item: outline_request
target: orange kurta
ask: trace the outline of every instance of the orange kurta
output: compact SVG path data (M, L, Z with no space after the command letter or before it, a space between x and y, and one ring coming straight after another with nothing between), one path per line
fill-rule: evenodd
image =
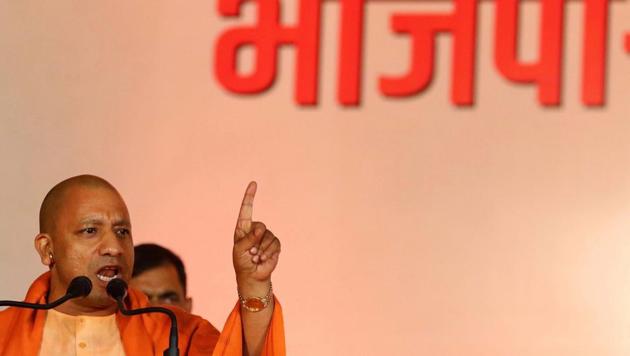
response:
M170 308L177 314L180 355L199 356L204 355L225 356L242 355L242 331L240 309L238 302L228 318L221 334L207 321L201 317L189 314L177 308ZM14 355L37 356L40 349L46 317L46 311L17 308L9 308L0 312L0 355ZM116 318L126 356L160 356L168 346L170 323L168 317L162 314L153 313L127 317L117 312ZM279 303L275 301L274 311L266 337L263 354L267 356L285 356L285 351L282 312ZM33 282L24 301L34 303L45 303L50 281L50 273L46 272ZM130 288L126 302L128 308L134 309L149 306L147 298L143 293Z

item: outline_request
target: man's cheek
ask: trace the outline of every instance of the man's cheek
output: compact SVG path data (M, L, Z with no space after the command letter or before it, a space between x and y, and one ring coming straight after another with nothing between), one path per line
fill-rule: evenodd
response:
M79 275L86 275L88 271L88 266L90 265L90 261L87 260L84 255L78 252L74 251L67 255L69 269L75 272Z

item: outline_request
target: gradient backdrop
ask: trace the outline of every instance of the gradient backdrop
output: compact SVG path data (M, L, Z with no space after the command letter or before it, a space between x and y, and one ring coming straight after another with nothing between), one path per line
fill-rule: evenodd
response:
M567 5L563 105L547 109L538 104L534 86L512 84L499 75L493 62L494 4L487 0L480 5L476 106L460 109L450 104L450 37L440 36L435 81L424 94L401 100L385 99L377 90L378 75L403 73L408 64L409 40L391 33L388 20L394 10L450 9L449 2L370 2L367 9L363 104L358 108L343 108L336 103L338 5L332 0L324 5L320 105L305 109L293 104L294 50L283 48L276 86L260 96L246 97L228 93L217 82L212 71L215 41L226 28L255 19L255 6L246 5L244 20L226 20L218 16L215 1L60 1L0 0L0 241L3 247L0 262L1 298L22 298L32 279L45 270L33 250L39 204L51 185L74 174L89 173L103 176L120 189L131 211L136 242L154 241L175 249L188 265L195 312L221 327L236 298L231 255L232 235L240 199L249 179L260 183L253 213L281 238L284 250L273 281L284 308L289 355L455 355L618 356L630 354L630 54L625 54L621 35L630 29L630 3L625 0L612 1L610 13L607 103L603 108L585 108L580 101L582 2L574 0ZM522 3L522 59L537 58L539 7L535 1ZM295 1L284 1L286 21L295 21ZM244 67L251 66L251 52L243 54Z

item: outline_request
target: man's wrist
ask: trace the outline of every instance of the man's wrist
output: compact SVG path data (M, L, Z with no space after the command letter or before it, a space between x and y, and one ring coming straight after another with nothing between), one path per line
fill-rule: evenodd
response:
M265 296L270 288L271 283L271 279L263 280L257 280L250 278L237 278L237 290L239 294L245 297L261 297Z
M243 283L238 285L237 289L239 301L242 307L249 312L258 312L268 307L273 301L273 289L271 281L269 280L265 282L258 281L255 283ZM247 286L244 289L243 286Z

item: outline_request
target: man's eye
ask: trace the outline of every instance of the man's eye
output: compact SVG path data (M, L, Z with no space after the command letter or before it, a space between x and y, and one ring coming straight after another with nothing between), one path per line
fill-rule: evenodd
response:
M172 297L168 296L170 297L165 297L161 298L161 303L166 304L174 304L179 303L179 298L176 296Z
M87 228L81 230L82 233L93 234L97 232L97 229L92 227Z
M126 228L122 228L117 230L117 234L120 236L128 236L130 234L130 230Z

